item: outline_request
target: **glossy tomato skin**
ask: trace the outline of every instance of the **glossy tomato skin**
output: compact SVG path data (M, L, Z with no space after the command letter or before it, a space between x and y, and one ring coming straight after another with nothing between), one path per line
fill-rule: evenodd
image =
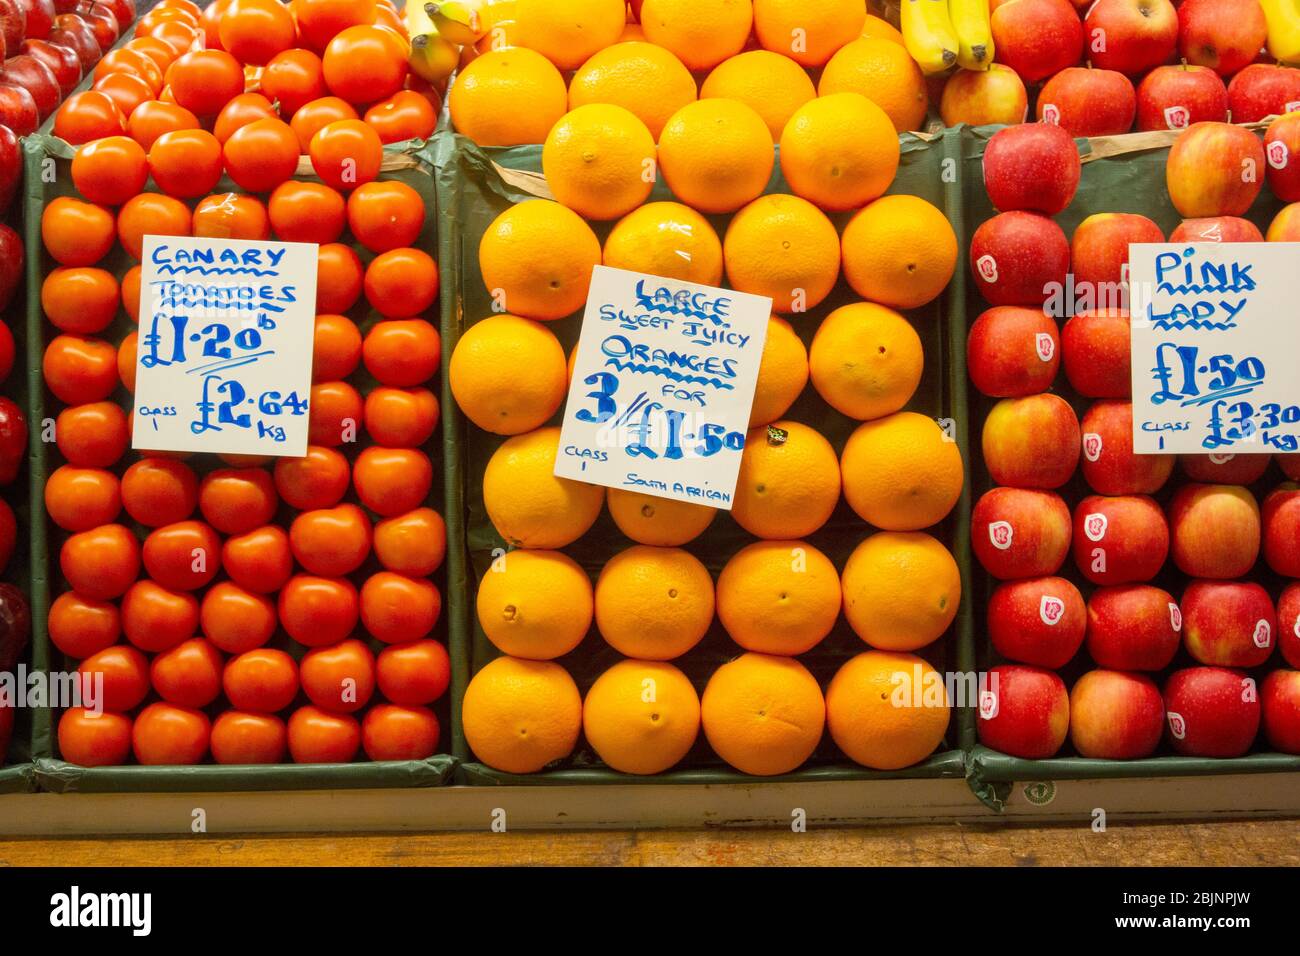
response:
M285 709L292 703L299 690L298 664L286 652L276 649L262 648L249 651L231 659L226 665L222 680L226 697L235 709L258 713L275 713Z
M152 528L173 524L188 519L198 505L198 479L192 468L184 462L176 459L157 457L142 458L127 468L121 480L121 494L124 507L136 522Z
M182 707L201 708L211 703L220 695L222 687L221 680L223 661L221 654L211 643L201 637L195 637L155 656L150 667L151 682L161 697L168 702Z
M402 88L407 76L406 55L396 37L379 27L358 25L344 29L329 42L322 57L324 80L331 93L355 104L369 103L390 97Z
M334 96L323 96L301 106L293 115L290 121L291 127L299 138L301 154L308 154L311 141L317 132L331 123L342 120L355 120L359 118L355 108L344 100Z
M146 652L157 653L168 650L193 637L199 625L199 605L194 596L186 592L169 590L150 580L136 581L126 592L121 600L121 616L123 633L131 644Z
M261 594L277 591L288 582L293 572L292 556L286 531L278 526L268 525L243 534L229 537L222 548L222 565L232 581L248 591Z
M372 446L363 450L353 464L353 484L363 505L381 516L390 517L412 510L425 502L432 486L433 475L431 463L427 455L416 449Z
M67 762L86 767L112 766L124 764L131 751L132 720L124 714L105 711L95 714L83 707L72 707L64 711L59 720L57 735L60 756Z
M406 247L381 253L368 265L364 279L364 289L367 299L376 310L386 317L393 318L418 315L430 309L436 300L439 288L439 273L436 261L422 250Z
M51 641L59 651L78 661L114 645L121 635L120 613L116 604L108 601L92 601L69 591L58 595L51 604L47 622L48 633Z
M297 28L288 7L277 0L231 0L217 24L222 47L243 63L253 65L265 65L278 54L290 48L296 40Z
M112 345L100 338L63 334L50 340L43 355L42 370L47 386L59 401L74 405L98 402L108 397L118 385L117 352Z
M361 745L361 728L357 720L348 714L333 714L313 705L308 705L300 708L291 715L287 724L289 750L295 763L345 763L353 760Z
M71 170L74 186L83 197L91 202L107 206L117 206L141 192L148 178L149 169L145 153L138 143L126 136L113 136L80 146L72 160Z
M119 524L110 524L75 534L66 539L60 550L60 566L64 577L76 593L89 600L107 601L120 597L136 579L140 565L140 550L138 541L128 528Z
M242 655L266 644L274 634L277 622L275 605L269 597L246 589L231 581L222 581L212 586L204 595L200 609L200 624L203 632L218 649L230 654Z
M212 471L201 482L199 494L199 506L204 516L217 530L229 535L240 535L270 522L279 503L273 480L269 472L261 468L230 468Z
M287 730L284 722L274 715L236 711L225 711L216 718L211 727L210 748L214 761L219 764L243 765L283 763L287 745Z
M316 384L312 388L309 409L308 441L313 445L335 447L355 440L364 425L364 403L356 389L347 382L336 381Z
M209 196L200 201L193 211L192 234L199 237L253 241L264 241L270 237L270 222L265 205L253 196L233 193L226 193Z
M119 289L116 279L106 270L93 267L59 267L50 271L43 280L41 292L41 306L50 322L62 331L79 335L87 335L101 332L111 323L117 312Z
M369 554L371 545L371 522L363 510L354 504L344 503L331 508L303 512L296 517L290 528L290 543L296 560L309 573L324 577L340 577L358 569Z
M372 389L366 396L364 410L367 431L376 444L391 448L417 448L423 445L432 437L440 418L440 408L437 397L427 388L403 389L382 386Z
M338 192L322 184L290 180L275 188L268 201L268 214L272 230L283 241L315 243L322 246L337 242L342 233L345 222L345 201ZM361 274L358 267L358 295Z
M297 168L299 156L297 138L289 126L278 119L267 118L254 121L233 133L223 146L223 154L226 172L237 185L248 192L269 193L293 176Z
M141 104L134 109L127 120L126 132L148 152L160 137L167 133L182 130L195 130L201 128L198 118L192 113L179 105L153 100Z
M314 327L312 379L316 382L344 379L354 371L360 362L362 350L362 337L355 324L344 315L321 314L316 316Z
M318 314L342 314L350 310L360 297L363 287L363 269L360 259L351 247L342 243L329 243L321 246L318 251L318 274L316 310Z
M93 91L102 93L111 99L123 116L129 117L139 106L155 98L155 92L143 78L129 73L113 73L96 80L92 87Z
M302 106L325 95L327 91L323 76L323 65L319 56L312 51L298 48L282 51L270 60L262 76L262 88L268 97L278 102L282 116L292 117Z
M190 765L200 763L207 752L211 728L209 719L202 711L181 707L163 702L156 702L146 707L135 719L132 736L133 752L141 765Z
M62 266L93 266L111 250L115 239L115 225L112 214L104 207L63 196L50 200L41 213L41 236L47 252Z
M277 609L282 628L296 641L308 647L321 647L336 644L350 636L356 627L359 617L359 598L355 586L345 578L329 578L300 574L290 579L280 591Z
M278 119L273 103L264 94L256 92L246 92L235 96L223 107L213 123L212 132L215 138L224 146L235 132L254 122L264 119Z
M173 197L151 193L144 193L127 201L120 209L117 221L117 235L123 247L131 257L138 261L142 258L143 239L146 235L163 236L189 236L192 225L190 210L184 203Z
M66 531L79 532L113 522L121 510L120 482L112 472L102 469L85 469L70 465L62 465L49 475L44 491L46 509L54 523Z
M376 323L367 334L363 343L363 361L368 371L383 384L396 387L409 387L423 384L438 372L441 354L440 336L432 324L422 318L390 319Z
M376 665L377 685L384 698L393 703L406 706L420 706L433 703L446 693L450 680L450 661L446 648L437 640L420 640L386 647L378 655Z
M387 703L374 705L365 715L362 724L363 747L368 757L373 761L394 760L420 760L431 756L437 752L440 733L439 722L431 710L423 707L405 707Z
M332 39L348 27L372 24L376 21L376 4L367 0L292 0L292 9L304 43L314 49L323 50Z
M280 498L292 507L301 511L332 508L342 500L350 485L351 479L350 467L345 457L335 449L310 444L303 458L279 458L274 467L274 481Z
M373 535L373 548L376 557L385 569L412 577L423 577L433 574L441 565L445 557L446 545L445 524L440 514L430 508L422 507L381 521L375 525Z
M152 143L148 155L149 171L160 190L170 196L181 199L192 199L209 194L219 181L222 171L222 146L211 133L201 129L180 129L162 134ZM192 217L191 232L194 226Z
M200 521L186 520L156 528L146 537L143 548L143 562L149 576L163 586L178 591L193 591L208 585L221 569L222 541L210 525Z
M115 464L127 450L130 438L129 419L121 406L110 400L67 407L56 417L56 443L60 452L69 463L85 467L108 468Z
M425 219L425 208L422 198L412 187L397 181L375 181L358 186L349 196L347 202L347 216L349 228L360 243L373 252L381 253L412 245L420 235Z
M299 677L303 690L315 706L331 713L350 714L363 708L373 694L375 682L374 656L362 641L349 639L330 646L312 648L304 655L299 664Z
M363 120L375 129L384 145L417 138L424 139L432 135L436 127L437 112L426 96L408 89L399 92L367 109Z
M372 181L378 176L383 157L383 145L374 129L359 119L345 119L332 122L317 131L310 140L307 151L316 175L327 185L337 190L345 192Z
M201 118L215 116L228 101L244 91L245 81L243 69L235 58L228 53L217 49L191 51L179 57L167 71L166 80L174 95L177 103Z
M370 635L385 644L397 644L421 640L431 633L439 618L441 609L441 597L435 585L423 578L410 578L387 571L381 571L367 579L360 590L360 611L362 624Z
M82 661L77 670L83 680L88 679L94 682L102 681L101 702L106 711L127 712L139 705L150 692L148 659L136 647L125 645L115 645L91 655Z
M109 96L100 91L89 90L75 93L67 98L56 113L53 133L76 147L99 138L124 134L126 121L116 104Z

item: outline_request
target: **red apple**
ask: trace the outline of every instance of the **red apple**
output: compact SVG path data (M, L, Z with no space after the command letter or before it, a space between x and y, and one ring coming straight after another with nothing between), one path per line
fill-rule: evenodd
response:
M1075 684L1070 693L1070 740L1081 756L1087 758L1118 760L1137 759L1150 756L1160 744L1165 720L1163 698L1155 682L1150 677L1140 674L1098 669L1084 674Z
M1153 498L1143 495L1113 497L1091 496L1083 498L1075 509L1072 534L1072 546L1075 563L1085 578L1098 585L1119 585L1151 581L1162 569L1169 550L1169 531L1163 512Z
M1087 46L1092 63L1100 68L1137 76L1168 61L1176 50L1179 28L1178 15L1169 0L1098 0L1088 10L1084 22Z
M1262 506L1263 540L1263 552L1266 561L1275 572L1288 578L1300 578L1300 486L1293 482L1288 482L1279 486L1265 498Z
M1237 74L1229 84L1228 91L1232 120L1236 123L1249 123L1261 120L1270 115L1282 115L1300 109L1300 70L1273 64L1258 63L1248 66Z
M102 54L107 53L117 41L121 34L121 28L109 7L93 0L88 0L79 4L77 12L89 25L94 33Z
M9 128L15 135L22 137L35 132L40 126L40 115L34 98L28 90L0 79L0 124Z
M21 469L27 453L28 430L24 416L19 406L9 398L0 396L0 485L7 485L12 483Z
M1300 582L1293 582L1284 589L1279 597L1276 610L1279 627L1278 645L1283 658L1289 666L1300 669Z
M1300 453L1291 453L1289 454L1276 454L1275 458L1283 472L1290 481L1300 481Z
M940 100L940 114L945 126L966 125L1010 125L1025 122L1028 110L1028 97L1024 83L1016 72L1003 64L994 63L986 70L958 70L945 83Z
M1210 484L1239 485L1249 485L1260 479L1267 470L1272 456L1265 454L1217 454L1181 455L1179 460L1183 471L1192 481Z
M1164 243L1164 233L1156 223L1144 216L1125 213L1098 213L1085 218L1075 229L1071 245L1072 266L1077 283L1088 283L1095 287L1106 286L1118 287L1128 282L1129 245L1133 243ZM1100 290L1096 298L1101 302L1102 296Z
M1117 670L1161 671L1171 663L1179 647L1183 616L1172 595L1157 587L1139 584L1098 588L1089 599L1086 638L1088 651L1098 666Z
M1053 393L1043 393L999 401L989 412L982 430L982 449L985 463L993 480L1002 486L1050 490L1061 487L1072 477L1078 464L1080 435L1077 417L1068 402Z
M1063 680L1052 671L1027 666L1003 664L988 669L988 686L980 695L978 733L980 742L994 750L1027 759L1045 759L1055 755L1066 740L1070 718L1069 698Z
M991 25L997 60L1011 67L1025 82L1037 82L1079 62L1083 55L1084 29L1077 13L1067 0L1011 0L992 10Z
M18 0L18 7L23 10L25 18L25 38L45 39L51 30L55 12L53 0Z
M16 194L22 175L22 157L17 136L8 126L0 125L0 218L6 214Z
M1171 233L1169 241L1173 243L1199 243L1210 242L1223 243L1264 241L1264 237L1253 223L1243 218L1232 216L1186 219Z
M135 0L100 0L112 11L121 31L125 33L127 27L135 21L137 9Z
M92 28L78 14L60 14L55 21L55 27L49 37L50 42L71 47L77 54L82 66L83 75L90 73L102 55Z
M55 75L45 63L30 55L25 54L8 58L4 63L4 81L21 86L30 92L36 104L39 115L42 122L56 110L62 97L59 83Z
M1300 754L1300 671L1280 669L1272 672L1265 678L1260 691L1263 729L1270 746L1277 751L1290 754Z
M1120 308L1081 313L1069 319L1062 332L1063 361L1067 378L1072 386L1080 395L1091 398L1127 398L1131 391L1130 354L1130 321L1128 312Z
M68 47L51 43L46 40L29 40L22 43L22 53L30 55L44 63L54 75L59 87L61 99L70 95L81 81L82 71L80 61L75 51Z
M1169 505L1169 519L1172 537L1172 556L1179 569L1191 577L1228 579L1244 576L1253 568L1259 555L1261 540L1260 511L1255 499L1247 489L1238 485L1188 484L1177 490Z
M1061 227L1048 217L1033 213L1017 211L1002 213L981 224L972 237L970 248L970 260L976 286L987 301L994 305L1041 306L1052 294L1054 288L1063 288L1069 269L1069 244ZM1017 4L1029 0L1012 0Z
M987 612L988 633L995 651L1008 660L1053 669L1064 667L1075 656L1083 642L1086 625L1086 609L1082 596L1072 583L1060 577L1043 577L1000 584L990 597Z
M1180 55L1189 63L1209 67L1223 77L1229 77L1254 60L1267 40L1268 28L1259 0L1186 0L1178 10L1179 24L1178 47Z
M1184 643L1190 655L1199 663L1216 666L1248 668L1260 666L1268 660L1276 640L1278 624L1274 605L1264 588L1254 582L1195 580L1185 589L1180 604L1184 617Z
M0 0L0 50L17 50L26 34L25 13L16 0Z
M1170 743L1177 753L1187 756L1227 758L1241 756L1249 750L1258 732L1260 720L1258 689L1254 680L1241 671L1218 667L1193 667L1174 672L1166 682L1163 692Z
M1128 401L1103 400L1093 403L1081 420L1082 450L1081 470L1087 483L1098 494L1114 496L1156 493L1165 484L1173 470L1175 456L1166 454L1136 455L1133 451L1132 405Z
M1272 222L1266 235L1267 242L1300 242L1300 201L1289 205L1280 210Z
M1137 108L1136 93L1130 80L1120 72L1102 69L1071 67L1053 76L1043 87L1037 100L1036 115L1042 121L1059 125L1076 137L1093 137L1128 133L1132 128Z
M1079 182L1081 167L1078 149L1072 137L1063 128L1049 124L1035 123L1007 127L992 135L985 149L982 167L986 190L994 207L1003 212L1022 210L1054 215L1064 210L1073 198Z
M1011 306L991 308L981 314L971 326L967 348L968 369L972 382L981 393L993 397L1017 397L1037 394L1051 387L1060 362L1060 345L1055 321L1040 310Z
M1070 547L1071 519L1069 510L1063 499L1056 493L1012 488L993 488L980 498L972 512L972 548L981 564L992 576L1003 580L1052 576L1063 564Z
M1241 216L1249 209L1261 189L1265 163L1263 147L1258 137L1249 130L1226 123L1205 122L1194 124L1178 136L1170 150L1166 165L1166 179L1169 195L1175 207L1183 217L1191 219L1226 216Z
M1228 120L1229 110L1228 90L1221 78L1208 67L1184 64L1157 67L1144 78L1137 89L1137 127L1139 131L1184 129L1198 122L1224 122Z
M6 310L24 276L24 248L22 240L16 231L8 226L0 224L0 312Z
M1265 136L1266 176L1269 187L1280 200L1289 203L1300 201L1300 111L1280 117L1271 124Z

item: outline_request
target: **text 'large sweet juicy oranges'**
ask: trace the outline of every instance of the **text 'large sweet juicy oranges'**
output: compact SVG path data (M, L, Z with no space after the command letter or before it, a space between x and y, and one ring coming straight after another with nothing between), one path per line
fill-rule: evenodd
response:
M818 683L808 670L795 659L750 652L722 665L711 677L701 699L702 724L709 743L721 759L744 773L765 776L783 774L795 770L810 757L821 739L825 721L825 703Z
M950 720L950 705L940 676L929 663L914 655L869 650L847 661L831 681L826 694L827 726L836 745L853 761L873 769L896 770L916 764L930 755L941 744Z
M593 616L593 589L586 572L572 559L560 552L541 550L515 550L496 559L481 580L476 601L478 619L487 637L503 652L519 658L548 660L561 656L577 647L589 630Z
M700 719L700 704L695 689L681 671L667 663L625 659L605 671L590 688L583 705L583 726L586 739L604 762L614 769L624 773L651 774L663 772L679 762L691 748L698 734Z
M467 329L453 351L448 370L449 384L460 408L474 424L495 434L513 435L532 430L544 424L562 404L567 390L566 360L562 346L551 331L540 323L506 314L484 318Z
M910 401L920 382L924 360L921 340L912 326L898 313L874 303L862 302L841 307L828 315L816 330L809 356L810 371L814 387L826 402L841 413L860 420L875 419L899 411Z
M601 244L587 224L573 211L556 202L537 199L516 204L496 217L480 241L479 262L484 282L489 292L502 309L531 319L550 320L566 317L585 305L593 267L601 262Z
M803 541L758 541L738 551L723 568L717 583L718 617L732 638L746 650L772 654L793 655L807 652L829 634L840 612L841 596L839 577L833 564L822 552Z
M477 758L493 768L510 773L531 773L569 755L576 744L582 721L582 702L577 686L566 670L555 663L501 657L485 665L472 679L465 691L462 707L462 725L467 742Z
M585 534L599 515L604 501L604 489L600 486L554 476L554 467L559 448L560 428L548 427L509 438L494 452L486 467L483 479L484 506L491 522L503 539L517 547L554 549L566 546Z
M961 452L956 443L931 418L912 412L902 412L862 424L847 440L841 459L845 498L856 513L868 523L887 531L912 531L928 527L945 518L959 499L964 480Z
M605 640L617 650L630 657L648 660L670 660L687 652L701 640L712 622L715 604L713 580L704 565L692 555L681 549L636 545L616 555L607 562L596 583L595 608L597 626Z
M802 538L819 529L831 515L839 498L840 481L833 447L818 431L798 422L782 420L748 431L737 480L732 516L741 527L759 537L778 540Z
M961 582L959 570L953 557L944 545L927 534L911 532L880 532L865 539L850 556L844 568L843 585L845 614L850 625L863 640L873 647L885 650L912 651L926 646L941 636L954 620L961 599Z

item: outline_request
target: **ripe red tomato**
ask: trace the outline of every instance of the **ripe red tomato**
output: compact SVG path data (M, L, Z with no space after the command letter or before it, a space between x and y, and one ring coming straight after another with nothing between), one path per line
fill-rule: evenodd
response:
M67 531L79 532L113 522L121 510L121 500L119 482L116 476L108 470L80 468L70 465L62 465L49 476L44 491L46 509L55 524Z
M205 594L200 609L200 624L203 632L215 646L226 653L241 654L262 647L273 636L277 623L275 604L263 594L247 590L230 581L222 581L212 586Z
M341 191L347 191L374 180L379 172L383 155L383 145L374 129L359 119L344 119L329 123L312 136L307 149L314 171L325 184Z
M191 516L198 503L198 480L192 468L181 460L159 457L148 457L136 462L127 468L122 477L121 490L123 506L136 522L151 528L183 521Z
M412 248L398 248L378 255L366 269L364 287L367 299L375 309L388 318L419 315L429 309L437 299L439 284L438 265L426 252Z
M143 193L126 202L120 209L117 220L117 234L122 246L131 257L137 260L142 258L143 239L146 235L163 236L189 236L191 228L191 212L183 202L170 196L153 193Z
M178 58L169 68L166 74L166 83L171 89L177 103L201 118L215 116L228 101L245 90L244 69L230 53L215 49L189 51Z
M379 522L374 526L373 547L376 557L385 569L412 577L423 577L431 574L440 567L445 556L446 540L445 524L441 516L431 508L423 507Z
M108 97L124 117L128 117L141 105L155 98L156 94L145 80L139 76L127 73L112 73L93 83L92 90Z
M347 492L351 479L350 466L342 454L331 448L309 445L305 456L301 458L278 458L274 468L275 484L280 497L293 508L303 511L334 507Z
M420 640L386 647L378 655L376 665L377 684L382 695L392 703L408 706L427 705L441 698L448 688L450 681L450 660L446 649L440 642L433 640Z
M62 266L94 266L112 249L116 234L112 214L105 208L70 197L57 197L46 205L41 216L41 234L46 251Z
M292 558L287 533L280 527L268 525L227 539L223 547L222 564L231 580L242 588L259 594L277 591L289 580L293 570Z
M301 106L291 117L290 124L299 139L301 154L308 154L310 144L316 133L331 123L342 120L355 120L359 118L353 106L340 98L332 96L323 96Z
M399 181L375 181L358 186L347 199L348 225L357 241L373 252L380 253L412 245L420 234L425 220L425 209L422 197L411 187Z
M270 237L270 227L266 207L254 197L241 194L226 193L210 196L200 201L194 209L192 231L195 237L262 241Z
M66 710L60 717L57 734L60 757L70 763L87 767L122 765L130 753L131 746L132 720L123 714L107 712L93 713L82 707L74 707Z
M247 92L232 98L222 109L213 123L212 131L217 140L224 145L235 132L252 123L262 119L279 119L273 103L263 93Z
M265 118L255 121L237 130L225 142L223 149L226 172L235 183L247 191L258 193L270 192L293 176L297 168L299 155L297 138L288 125L278 119ZM248 0L235 0L240 4Z
M439 722L431 710L423 707L406 707L385 703L378 704L367 712L362 723L363 748L370 759L375 761L392 760L420 760L432 756L437 752L440 733Z
M181 129L162 134L154 141L148 153L149 170L160 190L173 197L188 199L206 195L215 187L222 174L222 146L211 133L200 129Z
M95 653L85 658L78 667L78 673L85 678L88 674L92 682L102 679L100 698L104 711L126 712L131 710L144 700L150 689L147 657L136 648L128 645L116 645Z
M280 591L278 609L281 626L295 641L308 647L321 647L335 644L351 635L357 624L359 616L357 589L344 578L326 578L300 574L290 579Z
M194 130L200 128L200 123L193 113L176 104L153 100L141 104L133 111L127 121L127 133L141 145L147 152L159 138L166 133L182 130Z
M312 377L314 382L338 380L345 378L355 370L361 359L362 337L355 324L345 316L328 314L316 315L314 330Z
M121 633L120 613L116 605L108 601L88 600L70 591L61 594L52 602L47 620L49 637L57 649L74 659L84 659L115 644Z
M345 382L325 382L313 386L309 403L308 439L311 444L332 447L355 440L364 424L364 406L360 395L353 386Z
M51 339L43 355L42 370L46 385L56 397L67 404L81 404L99 401L108 397L118 385L117 354L112 345L99 338L63 334Z
M323 246L333 243L341 236L345 222L345 201L339 193L319 183L299 182L290 180L275 188L268 201L268 213L272 229L277 237L283 241L316 243ZM359 295L361 280L361 272L359 264L356 271L356 284Z
M322 61L314 52L304 49L289 49L275 55L268 63L263 71L261 83L266 95L280 104L281 115L291 117L304 105L326 95Z
M402 88L408 72L407 52L393 32L375 26L359 25L349 27L338 33L327 45L322 59L324 80L331 92L353 104L370 103L390 97Z
M440 338L436 329L426 320L413 318L380 321L370 329L363 343L363 361L368 371L385 386L408 387L422 384L438 372L441 354Z
M130 440L129 421L122 407L110 400L68 407L60 412L55 423L56 443L60 452L69 463L80 466L106 468L115 464L126 451Z
M226 711L219 715L211 726L210 747L215 763L239 765L282 763L287 745L287 731L283 721L273 715Z
M177 706L163 702L155 702L147 707L136 717L132 734L133 749L138 762L143 765L189 765L201 762L208 749L210 726L209 718L201 711Z
M126 121L113 99L105 93L93 90L74 93L67 98L56 113L53 130L54 135L75 146L99 139L123 134Z
M122 596L135 580L139 572L140 554L139 543L129 529L119 524L108 524L88 531L74 534L65 540L60 552L60 568L69 585L82 597L88 600L106 601Z
M322 314L342 314L347 312L359 298L363 287L363 269L360 259L350 246L340 243L321 245L318 251L318 274L316 298L316 312Z
M408 577L382 570L367 579L360 590L360 612L362 624L373 637L386 644L397 644L421 640L431 633L440 615L441 599L437 587L425 579Z
M155 653L174 647L194 636L199 626L199 604L190 593L169 590L150 580L140 580L131 585L123 597L121 604L121 616L123 633L131 644L146 652Z
M418 138L422 139L430 137L436 128L437 113L427 97L411 90L402 90L369 108L364 115L364 121L375 129L384 145Z
M288 7L277 0L231 0L217 24L222 47L244 64L265 65L278 54L290 48L296 40L297 28Z
M290 655L278 649L262 648L248 651L230 660L226 665L222 679L224 691L232 706L239 710L261 713L275 713L288 707L297 695L299 687L298 665Z
M292 0L292 9L304 43L314 49L321 50L338 34L350 26L374 24L376 17L376 4L370 0Z
M47 318L62 331L84 335L100 332L109 326L116 315L119 301L119 287L113 275L106 270L90 267L60 267L49 272L42 284L41 303Z
M341 577L359 568L369 554L371 543L371 522L362 509L354 504L344 503L332 508L307 511L299 514L290 527L290 543L296 560L309 573L327 577Z
M333 645L313 648L304 655L299 664L299 675L302 688L314 705L332 713L352 713L363 708L373 694L375 682L375 664L373 654L361 640L349 639Z
M358 721L349 715L329 713L315 706L307 705L296 710L288 719L288 745L291 756L296 763L345 763L353 760L361 744L361 730Z
M211 703L221 693L223 662L220 652L208 641L200 637L195 637L157 655L151 663L150 675L153 686L164 700L182 707L202 708Z
M236 468L232 469L219 469L208 474L200 485L199 506L206 519L218 530L225 534L240 535L270 522L279 503L271 473L261 468Z
M108 206L119 205L142 191L149 175L149 167L144 149L134 140L122 134L90 142L78 148L71 164L73 183L79 193L89 201Z
M192 591L206 586L220 570L222 541L213 528L201 521L186 520L155 528L146 538L143 547L143 562L149 576L164 587L179 591Z
M353 464L353 483L359 498L364 506L386 518L409 511L425 503L432 485L433 473L429 457L417 449L371 446L362 451Z

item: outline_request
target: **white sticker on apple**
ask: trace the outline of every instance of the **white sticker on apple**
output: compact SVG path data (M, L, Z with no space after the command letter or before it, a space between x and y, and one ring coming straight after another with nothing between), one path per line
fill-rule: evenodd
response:
M1046 363L1051 361L1055 354L1055 342L1053 336L1049 333L1041 332L1036 334L1036 351L1038 356L1042 362Z
M1188 108L1180 105L1168 107L1164 110L1164 115L1168 128L1172 130L1179 130L1184 129L1189 125L1190 117L1190 112Z
M1174 738L1180 740L1184 739L1186 734L1186 726L1184 718L1180 714L1170 711L1166 714L1171 733Z
M1300 100L1293 100L1284 104L1284 109L1286 113L1294 112L1300 109Z
M1010 549L1013 539L1013 526L1007 521L1001 520L990 523L988 530L990 540L994 547L1004 551Z
M976 263L976 267L980 277L989 283L996 283L999 276L997 262L993 255L989 254L985 254L978 259Z
M1097 513L1091 513L1084 518L1084 529L1086 537L1091 541L1098 542L1104 538L1108 527L1108 519L1105 514Z
M999 709L998 695L992 690L985 689L979 693L979 715L981 719L989 720L993 719L997 716Z
M1044 624L1050 626L1055 626L1062 620L1065 612L1065 604L1063 600L1053 595L1042 595L1040 601L1040 617Z
M1289 162L1289 148L1286 142L1278 140L1267 145L1266 150L1266 155L1270 166L1275 169L1281 170L1286 168Z
M1211 464L1220 465L1226 464L1231 461L1236 457L1233 453L1224 454L1216 453L1211 453L1208 457Z
M1101 436L1096 433L1085 433L1082 439L1083 453L1086 459L1091 462L1097 462L1101 456L1103 448L1103 441Z
M1257 701L1257 688L1254 678L1247 677L1242 679L1242 690L1241 699L1243 703L1252 703Z
M1267 620L1261 619L1256 624L1252 637L1253 641L1257 647L1263 649L1271 646L1271 626Z
M1042 122L1056 125L1060 125L1060 111L1057 105L1051 103L1041 104Z
M1170 602L1168 605L1172 628L1176 633L1181 631L1183 619L1181 610L1176 603Z
M1298 615L1293 627L1293 632L1297 638L1300 638L1300 617Z

